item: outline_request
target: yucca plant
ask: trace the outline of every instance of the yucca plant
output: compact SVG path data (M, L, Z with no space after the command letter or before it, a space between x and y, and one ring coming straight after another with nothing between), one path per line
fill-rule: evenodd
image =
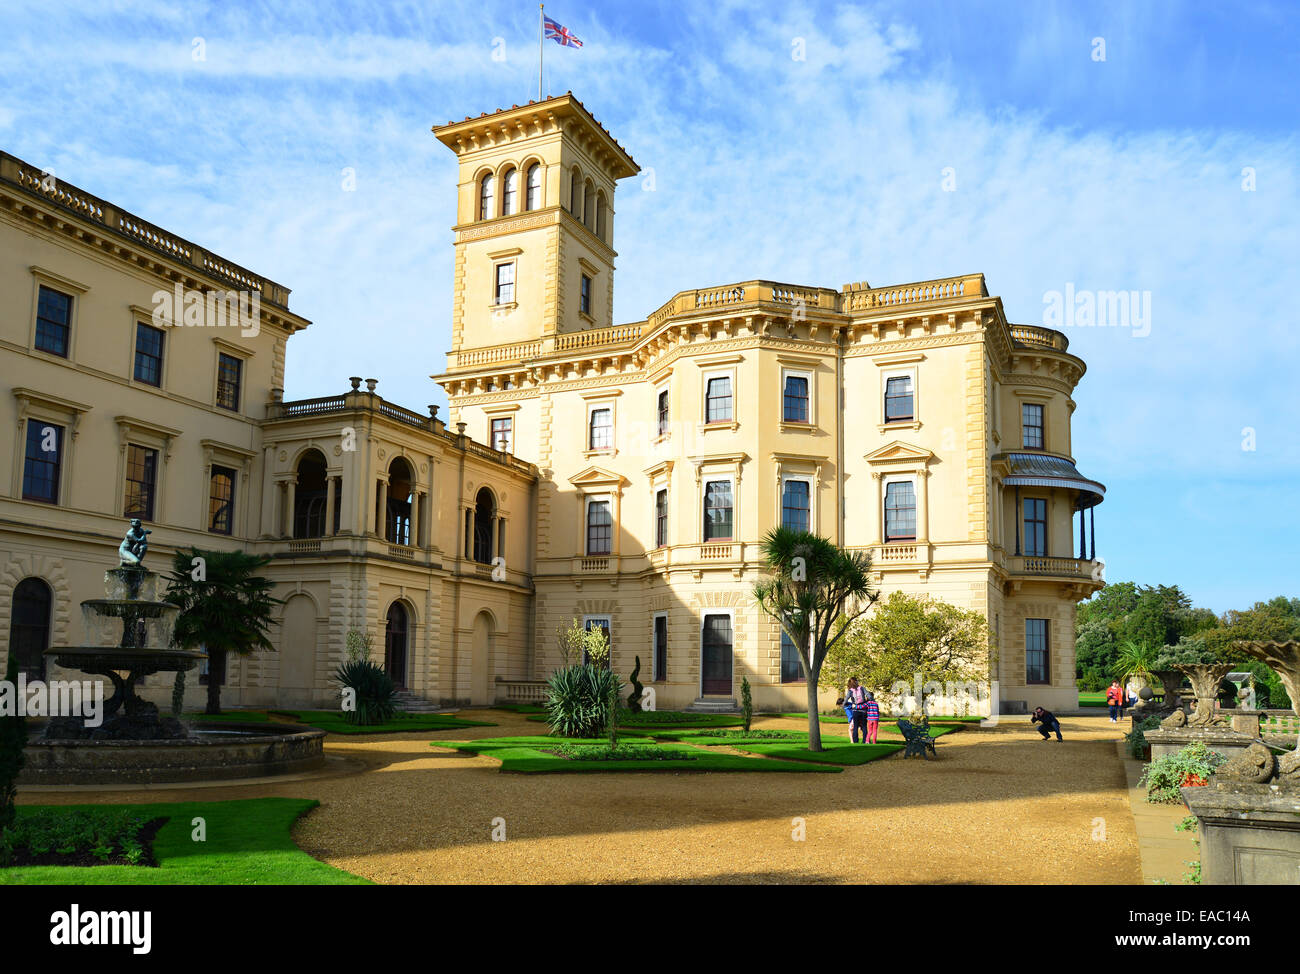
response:
M611 670L588 665L574 665L557 670L548 678L546 715L553 734L568 737L601 737L614 718L614 709L623 684Z
M1153 675L1157 659L1160 654L1160 648L1148 643L1129 640L1122 644L1112 672L1125 686L1132 677L1148 685L1155 679Z
M383 666L369 660L357 659L342 664L336 672L335 678L343 688L352 690L355 695L355 710L344 710L345 719L354 724L365 726L383 723L392 720L397 711L395 700L396 688Z

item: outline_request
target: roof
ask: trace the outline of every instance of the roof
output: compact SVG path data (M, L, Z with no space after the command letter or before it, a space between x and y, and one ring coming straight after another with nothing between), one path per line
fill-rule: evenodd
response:
M1004 485L1013 486L1063 487L1076 489L1082 492L1075 509L1092 508L1103 501L1106 489L1104 485L1084 477L1072 461L1067 458L1047 454L1015 452L1002 454L994 458L1004 460L1009 468L1009 475L1002 478Z

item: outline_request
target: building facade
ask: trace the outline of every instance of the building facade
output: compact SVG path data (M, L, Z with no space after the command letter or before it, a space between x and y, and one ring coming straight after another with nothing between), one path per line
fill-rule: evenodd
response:
M232 703L327 706L337 698L330 674L345 657L349 633L373 635L372 652L410 692L443 704L532 699L560 657L555 633L576 618L608 631L618 672L640 671L661 709L733 699L747 677L760 709L802 709L807 694L796 652L752 602L761 537L776 524L804 527L871 555L876 587L925 594L985 613L992 634L988 665L1004 700L1074 706L1074 605L1102 585L1091 518L1105 488L1077 472L1071 454L1072 395L1085 369L1058 331L1010 323L980 274L888 287L849 284L838 290L756 281L681 291L641 322L612 322L615 184L639 171L633 159L571 94L433 129L458 158L452 347L439 381L452 404L448 423L383 400L372 379L332 396L285 403L282 394L287 339L309 323L289 311L287 290L5 154L0 162L0 355L9 392L0 404L14 467L0 494L0 632L34 673L42 647L80 639L79 600L97 597L127 515L151 526L155 569L177 548L239 548L268 555L281 605L275 652L231 662L224 698ZM259 328L233 327L192 308L233 292L260 301ZM171 318L155 313L168 292Z

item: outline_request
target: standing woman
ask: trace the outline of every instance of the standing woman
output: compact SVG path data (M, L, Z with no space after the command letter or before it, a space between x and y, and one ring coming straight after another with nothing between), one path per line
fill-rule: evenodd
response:
M850 677L844 699L845 712L849 719L850 729L850 736L853 743L859 743L858 736L861 729L864 744L866 740L865 713L866 694L857 681L856 677Z

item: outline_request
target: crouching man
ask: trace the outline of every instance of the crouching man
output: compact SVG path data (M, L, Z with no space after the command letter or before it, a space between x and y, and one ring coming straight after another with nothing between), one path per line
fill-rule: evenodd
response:
M1054 714L1040 707L1036 707L1031 717L1031 724L1035 723L1039 724L1038 730L1042 740L1047 741L1054 730L1058 741L1062 741L1061 726L1059 720Z

